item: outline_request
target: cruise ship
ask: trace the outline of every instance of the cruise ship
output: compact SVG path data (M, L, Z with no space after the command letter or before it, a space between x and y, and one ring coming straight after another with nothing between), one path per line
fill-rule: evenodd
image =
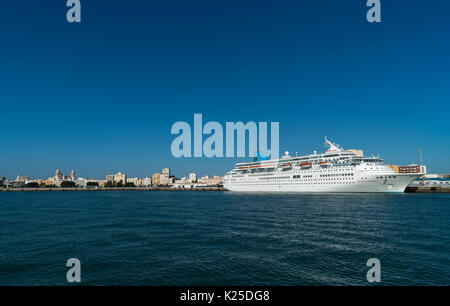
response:
M316 153L304 156L293 157L287 152L279 159L268 160L258 154L253 162L235 164L235 168L224 176L224 188L229 191L248 192L314 192L325 193L340 192L344 193L353 192L361 193L366 192L397 193L402 193L409 184L426 173L425 166L420 166L420 173L397 173L385 164L383 160L377 157L365 157L361 151L355 150L346 150L325 138L325 144L330 148L324 153L320 154Z

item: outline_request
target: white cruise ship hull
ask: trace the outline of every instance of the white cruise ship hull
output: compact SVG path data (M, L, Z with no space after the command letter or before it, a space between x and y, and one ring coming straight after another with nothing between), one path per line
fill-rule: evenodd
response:
M396 174L395 176L390 174L391 178L379 178L380 176L370 177L349 182L332 181L327 183L316 184L307 182L296 182L295 180L291 179L277 183L261 183L255 180L253 182L249 180L243 181L242 183L236 182L230 184L224 183L224 188L229 191L240 192L276 192L321 193L403 193L407 186L416 179L422 176L422 174Z
M244 192L292 192L347 193L351 192L360 193L366 192L375 193L399 193L404 192L407 186L412 182L426 173L426 167L416 165L407 173L398 173L386 165L380 157L366 157L359 150L345 150L325 138L325 142L330 148L324 153L315 153L308 155L291 157L288 152L279 159L272 160L264 159L260 160L256 159L252 162L236 164L235 168L227 173L224 177L224 188L229 191ZM397 172L405 172L404 167Z

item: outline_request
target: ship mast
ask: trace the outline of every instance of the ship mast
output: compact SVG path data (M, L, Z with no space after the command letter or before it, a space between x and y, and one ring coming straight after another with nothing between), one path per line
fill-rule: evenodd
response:
M325 135L324 141L325 139L325 144L329 146L329 150L328 148L327 152L340 152L343 150L338 146L340 145L335 144L328 140L326 136Z

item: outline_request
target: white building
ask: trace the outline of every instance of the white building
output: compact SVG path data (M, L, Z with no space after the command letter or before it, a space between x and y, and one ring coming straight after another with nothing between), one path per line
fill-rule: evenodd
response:
M197 183L197 177L196 173L190 173L189 176L188 180L191 182L195 183L196 181Z
M127 183L131 183L136 187L141 187L142 185L142 179L137 177L133 177L135 178L127 178Z
M162 171L161 176L160 174L161 185L167 185L172 184L174 180L170 176L170 169L168 168L163 168Z
M162 170L162 174L166 174L170 176L170 169L168 168L163 168Z
M87 185L87 180L83 178L78 178L74 181L77 187L86 187Z
M147 177L143 179L142 180L142 186L145 187L151 187L152 181L152 179L148 177Z

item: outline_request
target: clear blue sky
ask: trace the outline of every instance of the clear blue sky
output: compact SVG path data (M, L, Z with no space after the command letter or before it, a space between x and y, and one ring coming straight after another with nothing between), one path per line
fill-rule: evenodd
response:
M448 123L450 110L450 1L382 0L382 24L369 24L366 20L366 0L298 0L294 1L204 0L127 1L105 0L82 0L82 24L70 24L65 20L66 0L32 1L1 0L0 5L0 97L2 130L0 138L0 175L14 178L18 173L36 178L52 176L58 167L65 173L75 168L79 176L100 178L109 173L124 171L130 176L148 176L164 167L170 167L178 177L194 171L202 175L223 175L238 160L231 158L200 158L174 159L169 148L174 137L169 131L175 121L193 121L193 113L202 113L205 121L280 121L280 150L305 154L323 150L323 135L347 148L360 148L369 153L379 153L387 162L401 164L418 163L418 149L423 146L425 162L431 172L450 172L450 131Z

